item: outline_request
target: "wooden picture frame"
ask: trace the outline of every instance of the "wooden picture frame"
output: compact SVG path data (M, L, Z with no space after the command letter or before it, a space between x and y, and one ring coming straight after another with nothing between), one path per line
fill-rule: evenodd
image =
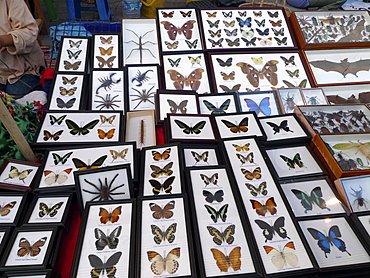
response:
M135 141L138 149L139 148L156 145L156 141L155 118L155 114L154 110L146 110L142 111L134 111L126 113L126 129L125 140L126 142Z
M277 90L281 106L282 114L289 113L293 113L296 106L299 105L304 105L305 103L304 99L301 92L300 88L280 88Z

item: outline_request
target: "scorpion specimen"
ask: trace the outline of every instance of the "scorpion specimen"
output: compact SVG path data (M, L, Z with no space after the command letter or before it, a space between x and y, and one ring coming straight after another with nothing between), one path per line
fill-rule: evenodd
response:
M98 82L99 80L102 84L97 88L96 93L97 94L99 94L99 92L98 92L100 88L104 88L107 92L114 84L117 84L121 82L121 78L116 80L113 80L112 77L117 73L112 73L108 76L110 77L106 77L98 78Z
M133 99L131 100L134 101L140 100L138 104L136 105L134 109L136 109L142 102L146 102L147 101L153 104L154 106L154 102L149 99L154 97L153 95L155 92L150 93L150 92L154 87L153 85L148 91L145 89L142 90L142 92L134 88L130 88L133 90L139 93L137 94L139 95L129 95L132 96L136 96L139 98Z
M108 95L107 93L106 98L105 98L99 95L96 95L96 97L98 97L102 99L102 101L95 100L95 102L100 103L100 104L96 106L96 108L100 108L101 111L104 108L108 108L106 109L113 108L111 109L115 110L113 106L114 106L118 108L120 107L116 104L114 104L122 101L120 100L114 100L120 95L117 95L111 98L109 93Z
M85 182L93 186L93 187L98 190L94 192L84 189L82 190L85 192L96 195L93 199L89 200L92 201L98 199L98 201L105 200L113 200L115 199L111 196L118 195L123 195L126 193L122 192L113 192L120 188L124 186L124 184L119 185L113 188L112 187L113 184L119 174L117 173L113 178L109 185L108 184L107 177L105 177L105 185L103 185L102 180L99 178L98 180L100 185L96 185L86 179L84 179Z
M139 72L141 71L139 69L136 75L132 80L131 82L137 81L139 83L135 86L142 86L144 82L149 80L151 78L146 75L149 72L153 72L153 70L148 70L143 73Z
M142 62L143 50L147 50L152 56L154 58L156 58L149 48L145 48L142 46L148 43L153 44L157 44L150 41L147 41L143 42L142 39L149 33L155 31L153 30L148 31L141 36L137 35L133 30L127 29L126 30L131 32L138 38L138 42L131 40L124 43L129 43L131 42L137 45L139 47L131 49L130 53L129 54L126 58L127 59L129 58L134 50L138 50L140 54L140 64L142 64Z

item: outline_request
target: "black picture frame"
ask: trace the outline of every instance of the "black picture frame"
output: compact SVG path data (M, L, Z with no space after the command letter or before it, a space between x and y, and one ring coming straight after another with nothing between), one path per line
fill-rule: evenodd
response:
M0 202L5 209L0 218L0 227L13 227L18 226L23 217L23 212L25 208L27 202L28 194L27 192L0 192Z
M31 278L40 278L38 277L47 278L52 278L52 270L42 270L38 271L33 269L31 274L30 271L26 271L26 270L24 271L6 272L4 273L3 278L20 278L24 277ZM40 275L44 275L45 276L40 276Z
M122 59L121 54L122 56L121 41L122 43L121 33L94 33L91 39L92 43L91 42L92 47L91 52L91 69L114 69L122 67Z
M240 91L237 95L237 98L239 106L239 110L242 112L250 112L254 111L258 117L266 116L277 115L281 114L281 109L278 101L277 94L275 90L271 90L267 91L247 92Z
M240 112L238 103L236 97L236 93L225 93L221 94L217 93L215 94L203 94L199 95L198 99L199 99L200 114L207 114L214 115L235 113Z
M1 257L4 250L7 245L9 237L10 237L11 231L11 227L0 227L0 255Z
M200 144L181 144L182 152L183 152L184 164L185 167L193 167L210 166L214 166L221 165L225 163L223 158L221 155L218 144L206 144L208 145Z

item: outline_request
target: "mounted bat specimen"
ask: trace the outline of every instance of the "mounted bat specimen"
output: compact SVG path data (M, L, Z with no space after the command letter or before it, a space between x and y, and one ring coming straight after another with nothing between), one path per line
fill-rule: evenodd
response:
M352 94L350 97L346 98L344 98L338 95L328 95L327 98L329 101L330 102L336 104L355 103L369 103L370 101L370 92L362 92L361 94L360 92L357 99L356 96Z
M340 60L340 63L330 61L326 60L322 60L314 61L310 62L311 65L315 67L323 70L327 72L333 71L342 74L344 78L345 78L347 74L352 74L358 77L357 74L360 71L369 71L370 69L370 59L366 59L353 62L348 62L348 58L344 58L346 59Z

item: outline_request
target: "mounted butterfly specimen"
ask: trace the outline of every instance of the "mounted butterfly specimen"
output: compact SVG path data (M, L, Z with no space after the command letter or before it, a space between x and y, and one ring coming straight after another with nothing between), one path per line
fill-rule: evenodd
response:
M60 137L64 131L65 130L61 130L54 133L54 134L47 130L43 130L44 135L43 140L46 141L50 141L48 140L55 141L56 141L60 139Z
M79 48L82 42L82 40L77 41L69 40L69 44L71 48Z
M234 238L233 236L235 233L235 225L230 225L223 231L221 231L216 228L211 226L207 226L207 229L210 235L213 236L213 242L218 245L222 245L223 243L224 242L228 244L232 244L234 242Z
M163 17L166 18L173 18L174 11L168 12L169 13L162 11L161 12Z
M295 58L295 56L290 56L292 57L287 58L283 56L280 56L280 57L284 62L286 67L287 66L291 65L295 66L296 65L294 60Z
M248 76L246 76L251 85L255 87L258 87L260 79L264 79L264 77L275 87L278 83L278 75L276 74L277 70L277 66L276 66L279 62L275 60L270 60L265 64L261 70L259 70L247 63L240 62L236 64L236 65L240 67L243 73L247 75Z
M97 256L91 253L88 257L90 264L93 268L90 272L90 274L91 278L99 278L101 274L105 274L106 272L107 277L111 278L115 278L117 276L115 276L117 269L115 265L117 265L119 261L122 254L122 252L117 252L115 253L109 257L105 263Z
M74 95L76 90L77 90L77 87L72 87L74 88L67 89L61 86L59 87L60 93L59 91L60 95L65 96L70 96Z
M262 233L265 238L265 242L267 242L267 240L271 240L273 239L275 234L279 235L282 239L290 239L287 234L287 232L285 228L284 229L285 223L285 218L282 216L277 219L276 220L273 225L271 225L261 220L256 219L255 222L263 231Z
M170 112L173 113L177 113L177 111L181 113L182 114L186 114L187 110L187 108L188 100L184 100L182 101L178 104L172 100L168 99L167 100L167 101L170 107Z
M166 149L161 153L157 151L152 151L152 154L153 158L155 161L166 160L170 158L171 150L171 148L168 148Z
M236 17L236 19L238 22L240 27L242 27L242 28L246 26L247 27L251 27L252 22L251 21L251 17L249 17L245 19L244 20L238 17Z
M252 205L252 208L255 209L257 214L261 216L265 216L267 213L268 211L271 215L275 215L277 212L276 205L277 207L277 205L274 200L274 197L270 197L266 202L265 204L259 202L259 201L250 199L250 201Z
M172 43L165 41L165 45L167 46L167 49L177 49L178 47L179 42L177 41L176 41Z
M100 55L110 55L108 56L112 55L114 47L112 46L106 49L102 47L98 47L100 52Z
M274 38L278 45L287 45L287 37L285 37L281 39L277 37L274 37Z
M351 254L347 251L345 242L339 237L343 237L342 236L338 226L336 225L335 225L330 228L327 236L323 233L313 228L307 228L308 232L311 234L314 239L318 240L317 244L324 253L325 257L326 259L328 254L331 252L331 246L336 246L341 252L345 252L349 255L351 256Z
M0 215L1 217L4 216L8 215L10 213L12 208L16 205L17 201L13 201L3 206L0 205Z
M216 41L212 39L208 38L208 40L212 45L212 47L216 47L217 46L222 47L222 43L224 39L225 38L221 38L217 41Z
M204 205L207 211L210 215L210 216L214 223L218 223L217 222L219 218L222 222L225 222L227 217L228 206L230 205L226 204L225 204L218 210L208 205Z
M78 59L78 57L82 51L83 50L79 50L75 52L70 51L72 50L67 50L68 58L71 59Z
M223 11L222 13L225 18L232 17L233 14L232 11L226 12Z
M224 200L223 195L224 197L224 193L223 190L219 190L214 193L214 194L206 190L203 190L203 196L206 197L205 200L206 201L209 203L213 203L214 201L218 202L222 202Z
M210 184L212 184L218 186L218 177L219 177L218 173L213 174L212 176L208 176L204 174L200 174L201 179L202 179L206 186L206 187Z
M206 13L209 18L216 17L217 15L217 11L212 13L210 12L206 12Z
M103 116L105 115L100 115L99 118L100 116L100 120L102 124L106 123L106 122L112 125L113 125L113 121L115 120L116 116L117 115L113 115L109 117Z
M168 35L171 40L175 40L178 34L179 35L184 35L187 40L191 39L192 37L192 30L196 21L194 20L190 20L186 22L180 27L177 27L170 22L166 21L162 21L159 23L163 24L164 27L167 32Z
M277 18L279 14L279 12L277 11L273 13L269 11L267 11L269 16L272 18Z
M191 89L197 91L201 83L202 75L204 71L203 69L195 69L187 76L182 75L182 74L175 70L168 70L167 72L169 75L171 80L174 81L173 84L177 91L178 90L183 90L185 86L186 87L189 87L189 85Z
M227 39L225 39L228 45L228 46L232 47L233 46L239 46L240 44L240 39L238 38L234 39L236 40L232 40L225 38Z
M72 172L72 168L67 168L69 169L64 169L64 170L58 173L52 172L54 171L46 170L44 171L45 181L44 179L45 184L49 185L56 184L61 184L65 183L68 179L69 178L69 174Z
M271 114L270 102L270 98L268 97L264 97L260 102L258 105L254 100L247 98L244 99L249 109L249 111L253 111L255 112L257 116L261 113L266 116L270 116Z
M129 150L130 149L126 148L120 151L113 150L109 150L113 160L112 162L117 159L120 158L124 160L127 160L125 159L127 154Z
M97 239L95 242L96 249L99 251L103 250L106 246L110 249L116 249L118 245L119 241L119 236L121 235L122 227L123 226L118 226L109 234L105 234L101 229L97 228L94 229L95 238Z
M290 158L283 155L280 155L280 156L287 164L289 168L290 169L294 169L296 164L299 168L305 167L302 161L299 153L298 153L292 158L294 159L290 159Z
M116 223L120 218L121 213L122 209L122 206L119 206L112 210L108 210L104 208L100 207L99 211L100 223L105 224L109 223L107 222Z
M269 34L269 28L264 29L266 30L261 30L258 28L256 28L257 33L261 36L268 36Z
M114 137L115 129L110 129L109 131L105 132L105 131L101 129L97 129L99 139L103 139L107 138L108 139L112 139Z
M161 242L165 242L167 240L168 243L172 243L175 239L175 237L174 233L176 232L177 228L177 223L173 223L165 230L161 230L159 227L155 225L151 225L151 231L154 236L153 239L156 244L161 244Z
M63 64L64 62L64 66L65 70L78 70L82 62L80 61L74 62L76 63L71 63L68 61L64 61Z
M183 17L191 17L192 11L185 12L181 11L180 12Z
M185 123L181 121L176 119L174 121L181 130L182 128L183 133L188 134L200 134L202 130L206 124L206 121L201 121L197 123L193 126L189 126Z
M209 111L211 111L211 114L214 115L225 114L227 109L228 109L231 102L231 99L227 99L222 103L220 107L216 107L215 105L210 102L206 100L203 100L204 105L206 106Z
M98 191L92 191L85 189L82 191L95 195L95 197L88 201L93 201L97 200L100 201L105 200L103 201L110 200L115 200L115 196L118 195L125 195L125 193L123 192L114 192L125 185L121 184L114 187L112 187L116 179L119 175L119 173L117 173L108 184L108 179L106 176L104 179L104 186L101 178L98 178L99 183L100 184L96 185L90 181L88 181L85 177L84 181L95 188Z
M152 215L154 219L169 219L173 216L174 212L172 211L175 207L175 201L169 201L162 209L162 207L154 203L150 203L149 206L151 211L153 211L153 213Z
M273 27L281 27L282 23L282 20L275 21L271 20L269 20L269 21Z
M261 172L261 168L259 167L256 168L252 171L254 172L250 172L249 170L242 168L241 167L241 171L244 175L246 179L251 180L256 179L260 179L262 177Z
M81 127L79 126L73 121L69 119L68 119L64 122L66 122L67 126L70 130L70 134L75 135L86 135L90 133L90 130L94 128L99 122L99 120L97 119L92 121Z
M67 109L72 108L76 100L76 98L73 98L69 100L66 103L64 100L60 98L56 98L57 107L62 109L65 108Z
M104 68L106 65L108 68L112 68L114 65L114 63L113 63L116 57L117 56L112 56L106 59L104 59L104 58L100 56L96 56L97 61L98 59L98 64L99 68Z
M224 92L229 93L238 93L241 86L241 84L237 84L235 85L231 88L228 87L224 85L219 85L219 86Z
M201 154L194 151L191 151L191 153L196 162L196 163L203 162L207 163L208 165L208 159L209 153L210 152L206 151L202 153Z
M226 29L224 29L225 34L228 36L237 36L237 33L238 29L233 29L235 30L230 31Z
M284 268L285 265L296 266L297 266L299 262L298 258L296 254L294 254L295 250L295 247L293 242L289 242L283 247L282 251L270 246L262 246L265 250L266 254L272 257L271 260L274 266L280 269Z
M49 116L50 120L50 124L53 125L58 124L56 125L60 125L64 122L62 121L68 116L66 115L61 116L58 118L54 117L56 116L50 115Z
M301 199L301 205L305 208L304 213L308 213L307 212L312 210L314 204L318 206L318 207L322 209L326 209L330 212L330 208L327 207L326 201L322 198L323 196L321 189L321 187L316 187L311 190L310 195L309 195L304 192L300 190L295 189L291 189L291 191L300 201Z
M91 164L87 164L81 160L77 158L72 158L72 160L75 166L78 170L79 171L89 169L94 169L98 168L103 165L104 162L108 156L107 155L103 155L97 159Z
M200 65L201 61L201 56L198 56L194 58L195 57L188 56L189 61L192 65L193 67L195 64L199 64L197 65L202 66Z
M267 185L268 184L264 181L265 182L261 182L259 186L257 187L250 183L245 183L246 187L250 190L250 194L255 197L259 195L260 194L264 196L266 196L268 192L266 189Z
M196 39L192 42L188 40L185 40L186 43L189 48L190 49L194 48L195 49L197 47L198 39Z
M244 156L241 154L237 153L236 155L237 157L240 161L242 163L241 166L247 163L254 163L254 156L253 152L252 152L247 155L248 156Z
M110 36L107 38L101 36L100 39L102 44L111 44L113 40L113 36Z
M173 188L171 186L175 178L176 177L172 176L167 179L162 183L156 180L151 179L149 182L153 188L152 191L154 195L157 195L164 191L166 193L170 193L170 195Z
M217 37L221 37L221 34L222 30L220 29L215 32L211 30L208 30L209 33L212 38Z
M46 216L53 217L57 215L58 211L62 206L65 203L63 202L58 202L58 203L54 205L49 208L45 203L41 202L39 204L39 214L38 212L39 217L44 217Z
M218 28L220 21L221 20L217 20L213 22L209 20L207 20L205 21L209 24L209 28Z
M221 60L223 59L217 58L216 59L216 60L221 67L229 67L233 64L232 63L233 58L231 57L229 58L225 61Z
M274 130L274 136L276 133L280 133L280 130L282 130L286 132L293 132L291 133L295 132L291 130L290 129L288 125L288 120L283 120L278 126L276 123L270 122L266 122L270 127L271 125L273 132Z
M161 176L162 175L167 176L171 176L173 174L173 170L171 170L172 166L173 166L173 162L170 162L162 168L155 165L150 165L150 167L153 172L152 171L151 175L153 178L157 178Z
M241 266L242 263L240 259L241 257L241 247L234 247L230 252L228 256L224 254L224 253L217 249L213 248L210 249L216 262L217 267L219 268L221 272L228 272L228 269L231 268L235 271L236 271L240 270Z
M148 260L152 263L150 267L151 271L156 275L160 275L166 270L169 274L173 274L176 273L179 267L179 262L176 260L180 258L180 247L172 249L165 257L154 251L147 251Z
M233 133L244 133L248 131L248 125L249 119L248 117L244 117L239 123L240 124L235 124L229 121L222 119L221 122Z
M180 63L181 59L182 58L175 59L177 60L173 60L170 58L168 58L169 64L170 62L171 67L178 67Z
M256 43L255 43L257 39L257 37L253 37L253 38L249 40L245 38L242 37L241 39L246 43L246 46L256 46Z
M41 250L41 246L42 248L45 244L47 240L47 237L44 237L40 239L37 241L32 245L30 243L26 238L22 237L19 241L19 247L21 247L22 248L18 249L17 254L19 257L23 257L29 254L32 257L34 257L40 254Z
M223 22L226 28L227 27L234 27L235 25L235 20L229 21L231 22L228 22L224 20Z
M247 151L251 150L249 149L250 143L247 143L241 146L236 144L232 144L232 145L235 149L238 152Z

